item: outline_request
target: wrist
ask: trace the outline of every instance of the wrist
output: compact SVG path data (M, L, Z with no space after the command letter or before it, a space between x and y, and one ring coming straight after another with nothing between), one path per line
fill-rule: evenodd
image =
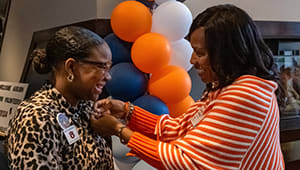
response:
M117 127L116 136L118 136L120 140L120 141L122 144L126 144L126 140L124 139L122 135L123 129L127 128L126 127L126 126L122 124L118 124Z
M129 121L130 120L134 110L134 105L132 103L128 102L126 102L124 107L125 109L125 114L123 115L126 115L122 118L125 119L127 121Z
M119 136L120 130L120 129L124 127L125 125L121 123L119 123L115 126L114 131L114 135Z

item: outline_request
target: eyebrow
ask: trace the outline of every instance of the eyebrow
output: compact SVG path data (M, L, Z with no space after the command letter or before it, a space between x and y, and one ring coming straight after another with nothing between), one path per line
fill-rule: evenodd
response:
M198 51L199 50L206 50L206 48L194 47L192 46L193 49Z

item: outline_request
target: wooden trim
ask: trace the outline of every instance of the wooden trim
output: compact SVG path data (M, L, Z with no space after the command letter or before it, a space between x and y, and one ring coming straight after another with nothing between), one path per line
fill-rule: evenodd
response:
M92 19L94 20L90 20L71 24L60 26L39 31L33 33L33 35L29 49L24 67L20 80L20 82L26 82L26 77L27 79L28 72L31 66L32 59L31 56L31 52L40 44L48 41L51 36L58 30L64 27L73 25L74 26L80 26L91 30L103 37L112 32L112 30L110 26L110 19Z
M263 37L269 39L300 39L300 22L290 22L272 21L255 21L256 24L260 30Z

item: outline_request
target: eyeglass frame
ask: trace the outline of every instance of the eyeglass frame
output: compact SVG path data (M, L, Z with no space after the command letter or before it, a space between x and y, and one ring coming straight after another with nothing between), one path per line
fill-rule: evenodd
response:
M103 71L108 72L110 69L112 65L111 63L107 63L101 62L92 61L81 59L75 59L76 62L79 62L89 64L96 66L96 68L100 70L105 70Z

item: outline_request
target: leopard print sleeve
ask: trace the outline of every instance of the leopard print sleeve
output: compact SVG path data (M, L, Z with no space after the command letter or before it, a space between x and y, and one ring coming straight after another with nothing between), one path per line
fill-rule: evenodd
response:
M15 116L10 123L9 136L8 143L9 141L9 162L12 169L63 169L60 162L61 158L59 151L59 134L57 134L57 127L55 127L53 122L55 118L48 113L45 109L28 104L26 107L20 108Z

